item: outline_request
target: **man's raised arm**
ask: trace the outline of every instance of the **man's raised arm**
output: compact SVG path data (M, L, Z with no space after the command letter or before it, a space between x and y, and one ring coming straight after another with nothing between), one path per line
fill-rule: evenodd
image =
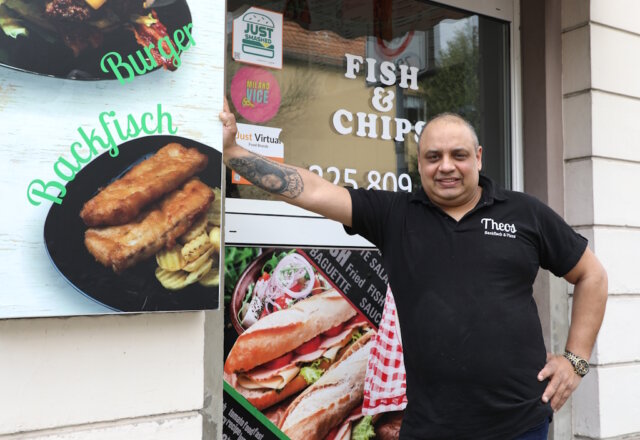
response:
M236 140L237 127L234 115L230 111L226 98L223 111L219 116L223 124L223 156L225 164L256 186L275 195L281 200L314 212L348 226L352 225L352 216L351 197L346 189L330 183L319 176L305 169L276 162L255 154L237 145Z

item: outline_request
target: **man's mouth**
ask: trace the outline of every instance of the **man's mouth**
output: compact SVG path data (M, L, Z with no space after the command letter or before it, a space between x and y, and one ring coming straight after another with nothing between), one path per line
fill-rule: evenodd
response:
M445 187L453 187L457 185L460 181L460 179L458 178L438 178L440 179L436 179L436 183L440 186Z

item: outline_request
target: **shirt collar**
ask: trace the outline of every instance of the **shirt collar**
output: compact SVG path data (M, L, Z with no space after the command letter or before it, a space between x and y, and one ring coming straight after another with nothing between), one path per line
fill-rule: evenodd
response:
M487 205L491 205L495 201L504 201L508 199L506 191L497 185L495 183L492 179L480 173L479 180L479 184L483 189L481 201L486 202ZM420 202L432 207L436 206L427 196L421 185L417 190L413 192L410 200L413 202Z

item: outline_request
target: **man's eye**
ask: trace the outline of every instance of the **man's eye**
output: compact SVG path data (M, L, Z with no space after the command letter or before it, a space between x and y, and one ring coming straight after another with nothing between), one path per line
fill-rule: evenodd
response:
M427 158L428 161L434 161L438 159L438 156L436 155L428 155Z
M461 159L466 159L468 157L467 154L464 153L460 153L456 155L456 158Z

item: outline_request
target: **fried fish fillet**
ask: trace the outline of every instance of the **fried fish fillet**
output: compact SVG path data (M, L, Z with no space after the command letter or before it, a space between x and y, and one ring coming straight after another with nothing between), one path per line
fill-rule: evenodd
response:
M103 265L111 268L118 273L153 255L164 247L170 248L174 245L177 238L186 232L196 219L198 215L206 211L209 205L215 198L213 191L198 179L193 178L180 189L173 192L164 198L160 203L141 215L136 221L124 225L99 228L90 228L85 233L85 245L91 254Z
M165 194L177 188L195 174L201 171L206 167L208 160L207 156L201 153L195 148L187 148L177 143L170 143L159 150L152 156L134 167L121 178L113 182L103 189L83 206L80 215L87 226L116 225L123 225L135 219L144 207L157 200Z

